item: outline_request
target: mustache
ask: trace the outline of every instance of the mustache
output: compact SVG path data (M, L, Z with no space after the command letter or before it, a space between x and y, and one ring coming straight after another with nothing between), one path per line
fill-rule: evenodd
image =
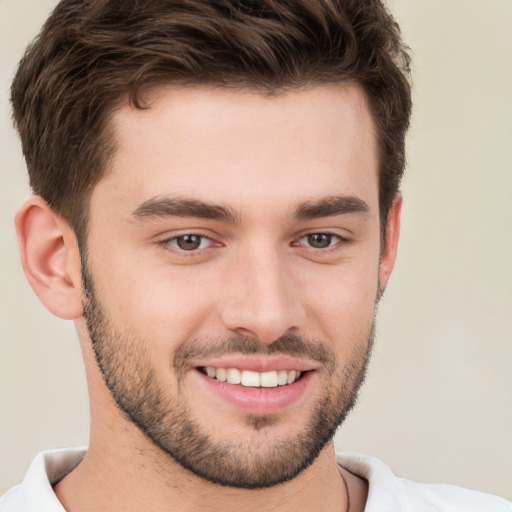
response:
M174 353L172 363L178 375L183 374L196 360L221 357L228 355L259 355L268 356L283 355L307 359L320 363L330 374L335 368L335 354L320 341L309 339L294 333L290 333L280 337L269 344L264 344L253 338L236 335L223 339L213 340L189 340L182 344Z

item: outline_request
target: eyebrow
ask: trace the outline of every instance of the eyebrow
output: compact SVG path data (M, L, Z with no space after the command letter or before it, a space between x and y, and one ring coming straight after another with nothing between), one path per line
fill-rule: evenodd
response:
M239 223L239 215L231 208L193 199L176 198L166 197L155 197L144 202L132 213L132 217L139 221L143 221L171 216L182 217L193 217L223 221L233 224Z
M331 196L315 201L308 201L298 206L295 212L295 217L299 220L310 220L325 217L356 213L370 214L370 209L367 203L361 199L355 196Z
M165 197L155 197L146 201L136 208L132 215L135 220L143 222L144 221L172 216L179 217L193 217L221 221L233 224L240 224L240 215L232 208L194 199ZM331 196L314 201L308 201L301 204L295 209L294 217L300 221L354 213L363 213L368 214L370 210L366 202L355 196Z

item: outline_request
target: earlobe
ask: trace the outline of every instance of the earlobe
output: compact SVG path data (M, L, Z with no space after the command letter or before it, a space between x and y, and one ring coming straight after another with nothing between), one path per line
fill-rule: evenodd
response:
M65 319L75 319L82 316L80 259L76 238L73 231L65 221L54 212L50 208L44 200L36 195L26 200L17 212L15 222L21 260L24 272L30 284L45 307L55 315Z
M379 273L379 277L380 293L383 294L393 269L397 253L400 230L400 222L402 203L402 198L401 194L397 194L388 213L384 243L382 249Z

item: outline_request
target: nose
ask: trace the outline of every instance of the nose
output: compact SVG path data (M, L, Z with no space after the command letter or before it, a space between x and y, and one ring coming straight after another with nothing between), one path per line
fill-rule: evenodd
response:
M254 338L265 344L271 343L283 335L301 328L306 318L306 313L301 300L299 290L286 264L275 250L260 250L247 251L244 255L240 254L230 268L224 288L225 292L220 311L222 322L226 328L240 335Z

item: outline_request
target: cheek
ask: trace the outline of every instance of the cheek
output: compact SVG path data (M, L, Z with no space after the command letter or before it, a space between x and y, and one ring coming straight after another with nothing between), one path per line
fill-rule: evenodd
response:
M348 346L365 338L373 320L378 289L378 265L374 262L370 264L362 259L349 265L333 267L329 269L322 269L322 274L312 278L305 294L309 317L317 319L321 330L321 335L330 340L343 340L343 345Z
M207 294L201 293L198 286L185 286L177 279L168 282L160 280L153 282L146 280L143 287L134 283L132 287L128 287L124 292L124 297L120 300L119 315L126 318L127 325L132 325L133 329L150 336L155 343L160 343L168 347L170 343L174 345L196 336L199 326L203 324L208 314L209 304Z
M205 284L203 279L187 276L183 270L164 266L158 267L131 262L125 257L112 253L109 259L105 259L91 269L94 280L96 294L102 305L107 310L111 321L120 332L127 333L136 340L146 340L159 355L167 354L185 340L197 337L198 327L204 324L211 308L211 293L206 292L211 288Z

